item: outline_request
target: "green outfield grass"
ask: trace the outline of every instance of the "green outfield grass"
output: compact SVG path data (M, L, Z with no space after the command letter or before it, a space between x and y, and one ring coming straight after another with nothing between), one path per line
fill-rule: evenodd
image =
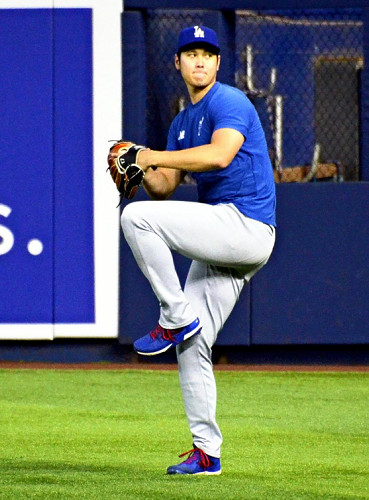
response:
M178 461L178 454L192 448L184 412L176 371L42 370L1 370L0 375L0 498L12 500L26 499L78 499L167 500L202 499L206 500L277 499L369 499L369 373L216 372L219 399L218 418L224 437L222 461L223 475L216 477L167 476L165 467Z

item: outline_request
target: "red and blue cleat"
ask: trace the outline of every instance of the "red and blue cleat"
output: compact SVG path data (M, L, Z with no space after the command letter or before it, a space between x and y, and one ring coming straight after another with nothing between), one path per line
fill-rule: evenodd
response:
M198 317L193 322L186 326L176 329L165 329L159 325L152 331L148 334L140 338L134 342L134 349L139 354L149 356L162 353L195 335L199 334L202 328Z
M179 456L182 457L186 455L190 455L186 460L176 465L171 466L167 468L167 474L174 475L172 474L213 475L221 475L221 468L220 459L212 456L208 455L200 449L195 447L195 448Z

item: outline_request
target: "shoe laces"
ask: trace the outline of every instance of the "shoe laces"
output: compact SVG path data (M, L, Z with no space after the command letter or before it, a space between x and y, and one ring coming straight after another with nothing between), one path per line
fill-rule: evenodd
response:
M166 329L162 327L158 324L156 328L152 331L150 333L151 338L154 340L159 337L161 337L165 340L173 342L176 342L176 340L173 335L173 334L178 333L181 329L174 330Z
M197 455L200 455L200 459L198 462L200 466L204 469L205 469L211 466L212 464L207 454L200 449L198 448L194 448L178 456L181 457L179 458L189 455L189 456L185 461L185 463L189 464L193 462L198 460L199 456Z

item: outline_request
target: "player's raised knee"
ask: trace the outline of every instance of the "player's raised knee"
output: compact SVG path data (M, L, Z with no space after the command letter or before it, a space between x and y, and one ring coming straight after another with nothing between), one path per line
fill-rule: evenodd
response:
M144 226L145 222L145 214L147 210L145 206L147 202L133 202L135 203L128 204L123 210L121 217L121 223L122 229L125 235L129 232L129 230L135 227L140 227Z

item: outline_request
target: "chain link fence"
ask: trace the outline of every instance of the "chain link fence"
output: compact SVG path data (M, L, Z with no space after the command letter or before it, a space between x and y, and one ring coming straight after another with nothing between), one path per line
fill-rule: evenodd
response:
M363 66L363 28L361 9L343 9L315 10L311 9L288 11L235 11L234 81L228 82L240 88L250 99L258 111L264 128L277 182L338 181L360 181L360 79ZM165 149L167 132L174 116L188 101L186 88L174 66L174 57L179 30L187 26L205 24L207 10L150 10L147 16L147 70L148 74L147 131L148 143L152 148Z

